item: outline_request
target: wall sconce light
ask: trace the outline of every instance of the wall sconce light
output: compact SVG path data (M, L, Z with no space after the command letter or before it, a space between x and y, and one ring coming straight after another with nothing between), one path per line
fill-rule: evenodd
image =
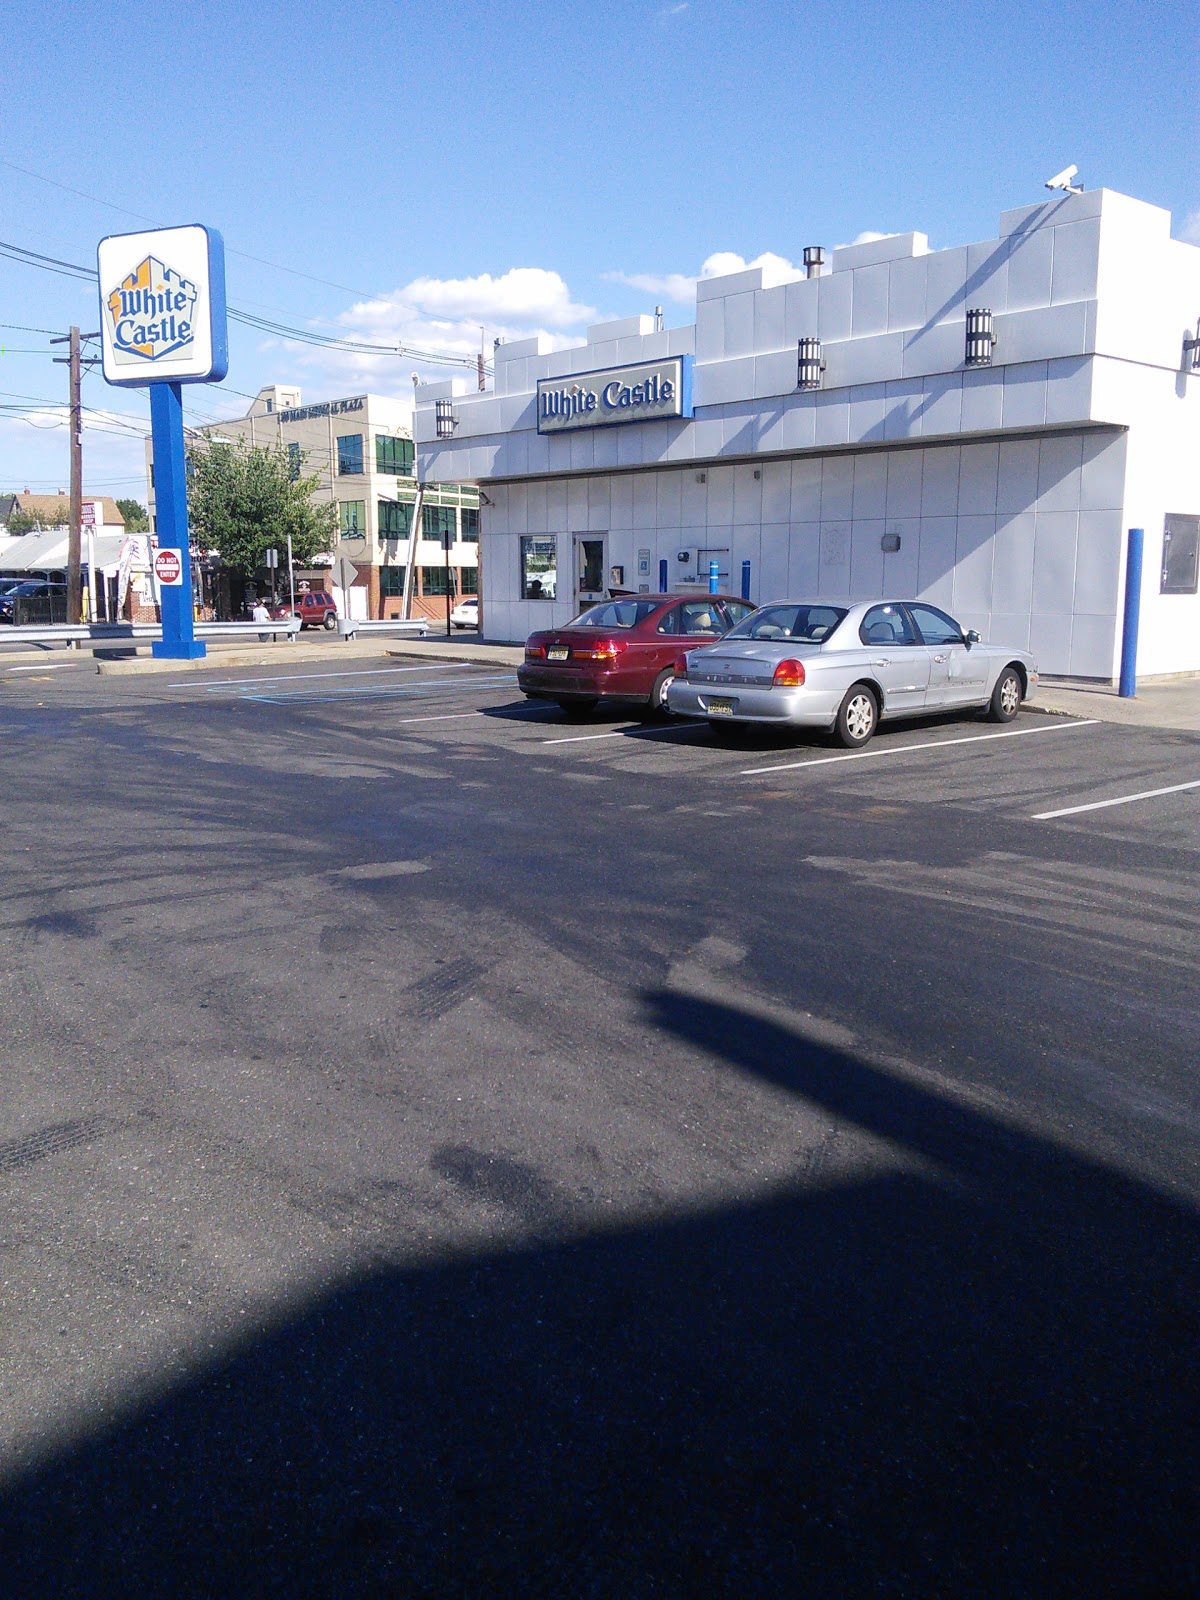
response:
M436 437L440 439L445 439L452 436L458 420L454 412L453 403L450 399L440 399L435 402Z
M991 310L986 308L977 308L966 311L966 324L965 364L969 366L991 365L993 348L998 341L993 329L993 315Z
M803 262L808 278L820 277L825 258L823 247L819 246L805 247L803 251Z
M805 337L798 340L797 389L818 390L821 386L821 377L825 370L825 364L822 358L822 348L821 339L814 337Z
M1185 335L1183 342L1183 366L1185 371L1200 372L1200 320L1198 320L1195 335Z

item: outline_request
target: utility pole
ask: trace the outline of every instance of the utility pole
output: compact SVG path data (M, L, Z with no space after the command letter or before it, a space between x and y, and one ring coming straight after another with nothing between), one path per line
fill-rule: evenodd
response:
M82 467L81 336L78 326L71 326L67 337L52 339L51 343L68 343L70 435L70 519L68 539L68 578L67 621L77 625L82 619L81 547L82 499ZM99 334L90 334L82 337L89 339L98 338Z
M484 352L485 346L485 329L481 326L481 348L477 358L477 383L479 392L485 392L486 387L485 378Z
M82 464L82 424L81 391L80 336L78 327L72 326L69 331L70 433L70 524L68 550L68 623L77 624L82 621L81 580Z

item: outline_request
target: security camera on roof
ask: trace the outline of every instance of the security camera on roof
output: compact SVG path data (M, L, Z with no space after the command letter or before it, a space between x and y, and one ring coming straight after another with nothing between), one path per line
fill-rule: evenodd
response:
M1078 166L1073 164L1046 181L1045 188L1053 190L1061 190L1065 192L1077 194L1083 192L1082 185L1074 183L1078 170Z

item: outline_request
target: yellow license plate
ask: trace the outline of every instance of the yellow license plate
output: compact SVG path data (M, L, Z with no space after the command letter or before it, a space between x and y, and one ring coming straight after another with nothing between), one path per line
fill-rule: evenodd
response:
M731 716L735 708L735 701L728 699L709 699L706 703L706 709L709 715Z

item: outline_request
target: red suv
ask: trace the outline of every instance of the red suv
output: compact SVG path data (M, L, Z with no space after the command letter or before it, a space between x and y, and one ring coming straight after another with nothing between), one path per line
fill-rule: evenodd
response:
M295 604L285 601L268 608L273 619L282 620L294 615L300 619L301 629L307 627L322 627L331 631L337 628L338 612L332 596L324 591L306 591L295 594Z
M584 713L604 698L640 701L657 712L666 712L666 689L673 680L675 659L695 647L713 642L756 608L744 600L727 596L695 593L667 595L630 595L595 604L563 628L536 632L526 641L525 661L517 670L518 684L527 697L554 700L567 712Z

